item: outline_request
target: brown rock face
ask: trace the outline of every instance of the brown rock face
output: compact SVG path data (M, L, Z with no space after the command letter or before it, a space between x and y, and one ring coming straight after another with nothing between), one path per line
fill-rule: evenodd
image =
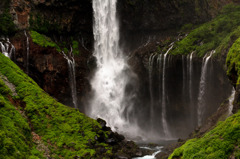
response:
M208 0L160 0L162 1L156 0L118 0L118 9L120 20L122 34L122 43L126 46L131 50L146 42L149 38L155 40L155 39L165 37L169 35L175 34L183 25L191 23L192 24L197 24L205 22L216 16L223 6L232 2L238 2L235 0L214 0L216 1Z
M57 52L55 48L45 47L47 48L34 44L29 36L29 50L30 48L28 65L29 73L28 71L29 76L33 78L39 85L42 88L52 96L56 98L61 102L69 106L73 106L70 86L69 81L68 63L61 53ZM85 50L81 47L81 56L75 57L76 65L76 79L78 84L77 89L78 96L80 100L79 103L79 107L81 110L81 99L83 98L83 94L89 89L89 84L86 78L89 72L87 64L87 60L90 53ZM26 38L23 32L21 32L11 40L13 44L16 48L16 58L15 63L19 66L26 72L27 70L27 43Z
M29 5L30 3L29 1L21 0L12 0L12 2L10 8L10 13L12 14L14 21L15 25L20 29L25 29L29 27L29 16L31 9Z

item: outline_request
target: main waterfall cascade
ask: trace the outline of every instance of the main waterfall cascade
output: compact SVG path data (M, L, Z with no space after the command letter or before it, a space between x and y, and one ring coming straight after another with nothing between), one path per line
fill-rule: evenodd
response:
M138 127L135 124L134 118L130 117L134 115L134 106L133 102L136 98L134 90L135 89L132 85L130 78L135 77L129 68L123 55L122 51L119 46L119 29L118 22L116 14L116 10L117 0L92 0L93 5L94 15L94 28L93 26L95 44L94 42L94 55L97 60L97 69L91 83L93 91L93 96L90 102L90 107L88 111L89 116L96 118L102 118L107 121L107 124L112 127L114 131L118 130L120 132L131 136L139 135Z

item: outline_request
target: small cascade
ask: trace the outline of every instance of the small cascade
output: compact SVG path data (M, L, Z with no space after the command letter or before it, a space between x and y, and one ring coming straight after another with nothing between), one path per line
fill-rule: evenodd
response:
M27 55L26 62L26 72L29 73L29 38L25 29L24 34L26 38L26 57Z
M8 57L13 60L15 59L15 48L13 44L11 44L11 41L10 43L9 38L2 38L0 42L0 49L1 49L0 51L7 57Z
M202 121L204 116L205 106L205 102L204 98L206 86L206 79L208 67L206 66L208 66L208 62L213 54L215 53L215 50L211 51L211 52L209 56L207 56L207 54L204 56L202 64L202 70L201 74L199 90L198 99L198 111L197 109L198 115L198 126L201 126L202 125Z
M73 104L75 108L79 108L76 106L78 105L77 96L76 81L75 66L75 62L74 57L72 53L72 46L69 54L70 56L69 58L63 51L62 53L64 57L67 61L68 62L69 78L69 84L71 89L72 99Z
M232 115L233 106L233 102L235 98L235 94L236 92L234 88L233 87L231 95L228 100L229 100L229 116Z
M151 102L150 111L150 118L151 128L151 132L153 132L153 127L154 127L153 123L154 115L154 104L153 89L153 81L152 77L153 79L152 73L153 75L153 70L154 60L157 55L158 54L151 54L149 58L149 86L150 98Z
M0 41L1 51L6 57L10 57L9 56L4 44L1 42Z
M163 62L163 67L162 82L162 123L164 135L165 137L169 137L171 136L170 133L168 126L167 120L166 103L166 93L165 86L166 66L166 62L169 60L167 59L169 51L173 48L174 43L173 43L169 45L171 46L170 47L164 55Z

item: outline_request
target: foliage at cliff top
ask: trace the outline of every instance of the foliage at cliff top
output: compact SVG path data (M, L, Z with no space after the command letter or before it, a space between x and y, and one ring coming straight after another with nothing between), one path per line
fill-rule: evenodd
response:
M69 53L69 51L66 47L66 42L64 42L60 44L60 43L58 44L54 42L48 37L35 31L30 31L30 34L33 42L38 45L44 47L51 47L56 48L57 51L60 52L63 50L64 53L67 54ZM79 53L79 43L76 41L72 39L71 38L72 46L72 51L74 55L79 55L80 51Z
M240 26L240 6L238 5L231 4L224 7L219 16L218 16L214 19L211 21L201 25L189 33L184 39L180 41L175 44L173 49L170 53L174 55L181 54L188 54L194 51L201 57L209 51L214 50L216 50L216 53L220 53L222 50L226 48L228 43L231 39L231 37L238 37L233 35L236 35L234 34L240 35L239 30L240 32L239 24Z
M16 32L16 28L8 9L5 9L1 15L0 13L0 35L10 35L15 33Z
M42 139L51 151L51 157L56 158L73 158L77 156L85 158L96 157L96 146L101 150L101 156L108 156L111 152L110 146L104 143L101 143L96 139L101 136L108 137L108 131L103 131L98 123L94 120L86 116L75 109L62 105L52 98L41 89L40 89L38 85L13 63L10 59L1 54L0 55L0 73L7 77L9 81L16 86L16 91L18 95L13 98L26 104L18 108L24 111L32 128ZM0 121L1 119L0 128L3 126L5 131L0 131L0 144L4 142L5 146L3 148L4 154L8 153L14 157L14 151L19 155L26 156L30 148L28 148L31 138L29 125L27 123L26 119L23 119L20 114L16 112L11 104L7 101L6 97L2 97L5 93L5 96L10 96L9 90L4 89L0 89L1 96L0 97ZM13 130L7 128L8 124ZM18 146L22 144L22 148ZM12 110L12 113L8 112ZM4 114L4 119L2 116Z
M48 37L44 35L37 33L39 32L34 31L30 31L30 34L33 42L43 47L53 47L57 49L57 51L61 52L59 51L61 51L59 46L55 43Z
M229 51L227 57L226 61L227 69L227 75L231 78L235 78L237 79L233 79L231 80L237 82L233 84L237 84L236 85L240 84L240 38L238 38L232 46ZM235 76L237 77L234 77Z
M202 159L226 159L231 157L240 158L240 112L238 112L238 113L228 118L224 121L223 122L219 122L215 128L206 134L201 138L197 138L189 140L183 145L175 150L170 156L169 159L180 159L178 158L185 159L195 158Z

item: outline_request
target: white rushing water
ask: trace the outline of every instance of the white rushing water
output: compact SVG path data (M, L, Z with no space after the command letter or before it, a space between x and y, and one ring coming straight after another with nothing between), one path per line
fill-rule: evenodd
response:
M155 155L156 156L159 152L160 153L162 148L164 147L162 146L158 146L153 148L147 147L141 147L139 148L153 151L155 152L151 155L145 155L147 156L132 158L135 159L156 159Z
M68 68L69 72L68 70L69 76L69 84L71 89L72 101L75 108L77 108L78 103L77 96L76 81L75 67L75 63L74 56L72 54L72 46L71 49L69 53L69 57L70 56L69 58L63 51L62 53L65 59L67 60L68 64Z
M236 92L234 87L232 90L232 91L231 95L228 100L229 100L229 115L232 115L233 106L233 102L235 98L235 94Z
M137 131L133 123L129 121L128 117L128 113L133 110L132 105L127 99L130 99L125 97L125 88L129 80L127 73L129 73L129 69L125 59L119 46L119 27L117 18L116 14L116 10L117 0L93 0L94 20L94 25L93 27L95 44L94 42L94 55L97 59L97 69L95 74L91 82L92 89L94 94L92 99L90 102L90 110L88 110L88 115L94 118L102 118L107 121L107 124L115 131L117 130L122 133L124 132L128 132L136 135Z
M10 57L9 56L4 44L1 42L0 43L1 51L6 57Z
M211 51L211 52L209 56L207 56L207 54L204 56L202 66L202 70L201 74L199 90L198 99L198 111L197 109L198 117L198 126L201 126L202 125L202 121L204 117L205 102L204 98L206 86L206 79L208 67L208 62L213 54L215 53L215 50Z
M169 52L173 47L174 43L170 44L170 47L164 55L163 62L163 68L162 83L162 120L163 132L165 136L165 137L169 137L171 136L168 125L167 121L166 102L166 97L165 82L166 76L165 78L166 72L166 65L167 57Z
M28 74L29 70L29 38L26 31L25 29L24 34L26 38L26 53L27 57L26 62L26 71Z
M150 100L151 100L150 103L151 103L150 110L150 120L151 128L150 132L153 133L154 121L153 122L154 118L154 106L153 91L153 86L154 88L152 81L153 83L153 70L154 60L157 55L158 54L151 54L149 58L149 84Z
M13 44L12 45L9 39L10 38L1 38L2 42L0 42L0 52L1 52L7 57L13 59L15 58L15 48Z
M192 126L194 127L195 124L193 118L194 120L194 111L195 107L194 109L193 98L193 81L192 83L193 79L193 56L194 52L193 51L190 55L189 62L190 67L189 70L189 95L190 111L190 117L192 121Z

